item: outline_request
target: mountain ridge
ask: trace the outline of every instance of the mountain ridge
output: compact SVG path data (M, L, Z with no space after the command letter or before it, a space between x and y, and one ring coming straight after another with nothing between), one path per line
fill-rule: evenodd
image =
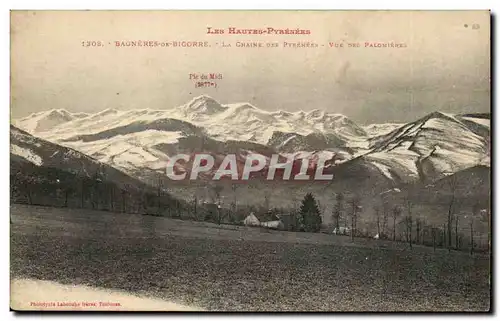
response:
M109 109L82 117L75 117L64 123L54 125L53 130L36 133L43 138L73 148L127 172L136 173L147 169L155 171L162 169L172 154L182 150L191 153L199 149L199 142L208 143L202 149L222 156L230 150L237 151L244 158L248 151L273 151L285 157L291 155L308 158L321 153L329 153L334 165L360 157L377 169L388 179L400 182L433 180L478 164L489 164L489 121L485 115L475 118L474 114L456 115L436 111L412 122L404 124L379 124L363 128L344 115L331 113L316 108L307 112L265 111L249 103L222 104L207 95L202 95L177 108L165 110L140 109L124 111ZM19 121L29 129L39 128L25 118ZM44 113L37 113L33 115L35 124ZM59 110L57 114L66 114Z

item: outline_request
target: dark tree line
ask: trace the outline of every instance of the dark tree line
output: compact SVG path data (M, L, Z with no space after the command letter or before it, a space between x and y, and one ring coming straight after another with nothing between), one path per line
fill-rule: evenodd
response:
M90 175L81 173L77 174L50 167L40 167L27 166L11 168L10 181L11 202L46 206L80 208L129 213L136 213L165 215L167 210L174 208L180 211L182 207L181 202L174 199L168 194L155 195L152 191L142 189L126 184L119 185L108 180L104 171L98 171Z

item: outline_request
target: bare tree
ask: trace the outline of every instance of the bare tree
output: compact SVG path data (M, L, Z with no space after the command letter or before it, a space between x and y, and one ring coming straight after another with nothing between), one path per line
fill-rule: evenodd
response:
M194 194L193 203L193 214L195 219L197 220L199 219L198 214L198 197L196 193Z
M270 197L271 197L269 193L265 193L264 196L264 198L263 211L266 212L270 209Z
M404 225L405 228L404 233L406 240L407 244L408 242L411 250L412 247L412 237L413 219L411 214L411 210L409 210L408 214L404 217L403 221Z
M381 229L382 235L378 235L381 239L383 235L385 238L387 228L389 212L390 211L389 204L387 200L383 199L382 206L382 225Z
M109 203L110 193L110 189L112 189L112 184L109 183L106 167L101 167L103 168L100 168L99 174L102 198L102 204L103 208L108 208L106 209L111 210L111 207Z
M103 180L103 174L99 168L94 174L92 178L92 200L91 204L93 209L99 209L99 207L101 200L100 195L101 197L101 192Z
M181 205L179 201L177 200L173 200L174 208L174 213L170 216L177 218L181 218L182 214ZM171 206L172 201L170 202L169 203L169 209Z
M474 238L473 229L474 219L473 215L471 215L470 220L470 253L472 256L474 249Z
M109 189L110 201L110 209L113 213L114 211L114 202L115 186L113 185L111 185Z
M32 183L34 180L35 179L31 176L28 176L27 180L25 182L25 187L26 197L28 201L28 204L31 205L33 204L32 191Z
M432 238L433 248L435 252L436 246L436 241L437 235L439 231L438 228L437 228L433 226L431 230Z
M81 196L81 208L84 208L85 202L85 194L86 190L85 185L86 177L84 176L83 175L80 182L81 184L80 188Z
M412 247L412 241L413 221L413 216L412 218L413 212L413 204L409 196L408 196L405 201L406 202L407 214L407 221L406 219L407 225L407 236L410 247L411 249Z
M128 189L128 185L126 184L122 187L121 192L122 210L123 213L127 212L127 201Z
M359 211L363 208L360 205L360 201L359 197L355 195L350 201L352 213L351 211L351 239L353 240L355 233L356 235L357 227L357 220Z
M478 215L479 211L480 211L480 207L478 203L475 203L472 208L472 212L470 216L470 253L472 256L474 249L474 226L475 216Z
M402 212L402 211L401 207L396 205L397 206L394 206L392 211L393 225L393 241L397 240L396 239L396 223L397 217L398 219Z
M208 187L208 192L209 198L211 203L216 204L216 203L220 203L221 199L221 194L223 190L224 189L222 185L218 184L210 184Z
M381 216L380 209L377 205L376 207L375 205L374 210L376 218L377 230L377 234L380 238L381 219Z
M318 198L317 203L318 207L320 210L320 215L322 218L322 222L326 221L325 220L324 218L326 217L326 202L321 202Z
M442 247L445 248L446 248L446 223L444 223L443 226L442 233L443 231L442 236Z
M138 206L139 212L146 213L148 212L148 205L146 193L142 192L140 196L140 198Z
M233 183L231 186L231 187L233 194L233 199L232 208L231 210L233 215L236 216L237 210L238 210L237 201L237 193L236 193L238 186L237 184Z
M332 215L332 219L334 226L338 231L340 227L340 220L343 215L344 207L344 194L341 192L336 194L336 203L333 209Z
M456 194L458 186L458 180L456 176L457 175L451 175L446 178L447 180L448 185L450 193L450 198L448 204L448 209L447 230L447 234L448 246L449 250L451 250L452 244L452 221L456 205L457 197L456 199Z
M64 191L64 207L68 207L68 200L70 195L73 194L74 189L73 188L71 184L67 184Z
M221 224L223 217L222 219L221 212L221 194L223 190L223 186L217 184L213 186L212 190L214 194L214 199L216 206L216 218L217 224Z
M491 250L491 218L490 211L487 209L484 210L484 216L483 218L487 223L488 232L487 230L488 239L488 252L492 251Z
M158 175L157 188L157 213L158 215L161 214L162 210L162 204L161 204L163 193L163 183L162 179L160 175Z
M421 242L421 222L420 218L416 218L415 222L416 224L416 244L420 244Z

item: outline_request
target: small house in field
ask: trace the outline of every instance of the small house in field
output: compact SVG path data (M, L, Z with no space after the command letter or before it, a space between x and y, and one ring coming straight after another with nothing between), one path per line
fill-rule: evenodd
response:
M267 228L274 229L284 230L285 228L284 223L274 214L270 212L262 213L257 213L252 212L245 218L243 222L245 226L258 226Z
M243 222L245 226L260 226L260 220L256 217L254 213L252 212L245 218Z
M334 228L334 230L332 232L333 234L338 235L350 235L350 228L346 227L340 227L338 228Z
M256 215L260 222L260 226L266 228L284 230L285 228L284 224L281 220L278 215L274 214L272 211L268 211L264 213L260 213Z
M278 220L276 221L272 221L262 222L261 225L263 227L279 230L284 230L284 224L282 221Z

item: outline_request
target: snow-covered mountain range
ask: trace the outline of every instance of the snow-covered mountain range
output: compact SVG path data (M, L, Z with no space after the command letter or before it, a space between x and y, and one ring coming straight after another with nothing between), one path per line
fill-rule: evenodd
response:
M153 110L149 109L121 111L114 109L107 109L94 114L76 113L71 113L65 110L52 110L36 113L24 118L15 121L15 125L31 133L42 133L46 136L51 136L63 139L72 136L75 129L78 134L93 134L113 128L125 126L135 122L147 123L164 119L175 119L184 121L205 129L206 133L212 138L223 141L230 140L237 140L250 141L266 145L274 132L295 133L302 135L306 135L317 132L336 134L345 141L350 141L367 135L366 131L344 115L328 113L317 109L307 112L265 111L247 103L242 103L223 105L208 96L198 96L183 106L166 110Z
M220 156L230 152L240 154L242 161L248 153L254 152L264 154L276 153L313 158L325 153L332 159L331 167L351 161L367 163L390 181L405 182L432 180L481 164L489 165L490 119L482 115L452 115L436 112L408 124L376 124L360 126L343 115L314 110L306 112L266 111L247 103L230 104L224 105L207 96L200 96L179 107L166 110L121 110L107 109L94 114L72 113L65 110L53 110L37 113L13 122L16 126L32 134L79 151L96 159L138 177L146 171L162 171L170 157L178 153L208 152Z

